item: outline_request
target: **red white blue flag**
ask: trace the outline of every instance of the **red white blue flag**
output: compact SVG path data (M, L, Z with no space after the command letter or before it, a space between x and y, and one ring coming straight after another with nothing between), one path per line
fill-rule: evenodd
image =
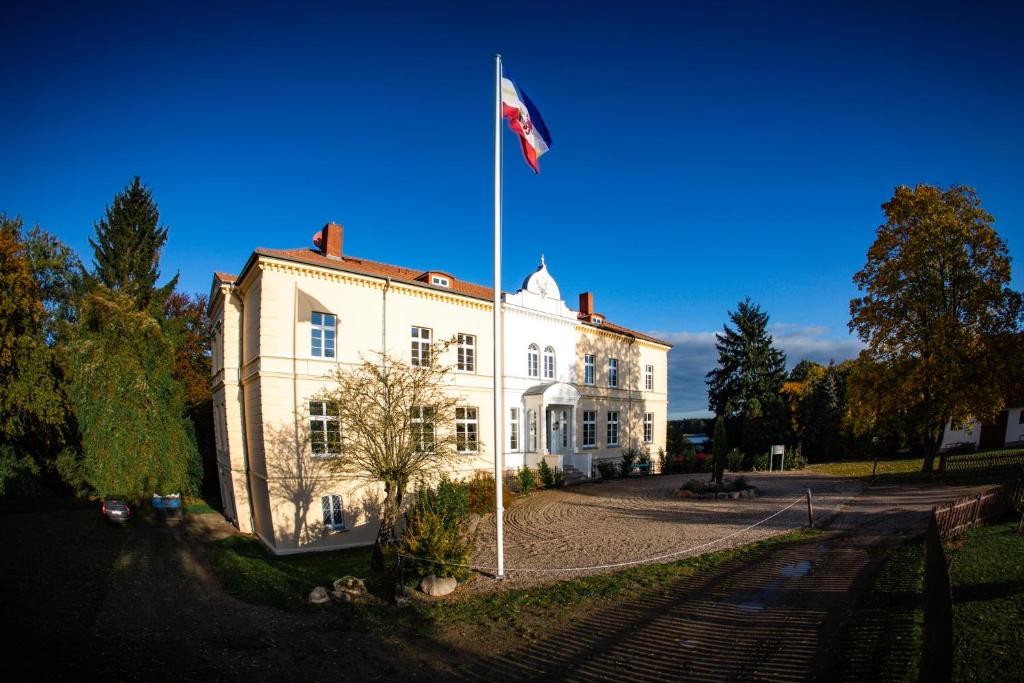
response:
M510 127L519 137L525 159L535 173L539 173L539 158L551 148L551 136L540 114L526 94L509 76L501 75L501 96L503 116L507 120Z

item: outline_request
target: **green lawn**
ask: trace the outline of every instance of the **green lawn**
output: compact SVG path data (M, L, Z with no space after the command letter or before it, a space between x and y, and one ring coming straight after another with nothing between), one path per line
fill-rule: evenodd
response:
M373 618L384 626L401 622L406 626L451 623L520 627L522 623L540 618L559 618L566 609L610 599L643 595L676 579L716 568L727 562L751 559L781 545L807 539L822 532L801 529L741 547L689 558L672 563L640 566L614 573L569 580L526 590L511 590L440 601L414 601L408 610L372 608ZM212 564L224 586L235 597L251 603L269 605L290 610L318 609L305 605L308 592L314 585L327 585L335 578L348 574L370 579L370 589L382 597L389 596L391 587L383 577L374 577L369 568L370 548L278 557L271 555L252 537L237 536L215 542L210 549ZM414 590L414 581L409 579L409 589Z
M1024 564L1024 536L1016 533L1019 516L1009 521L968 531L949 544L954 603L954 635L959 642L954 658L954 681L1024 681Z
M201 515L199 514L219 513L219 511L204 500L196 498L198 499L189 499L184 506L184 511L186 514Z
M922 542L916 541L897 548L875 576L870 587L860 599L849 619L839 640L842 645L835 658L836 672L824 678L843 681L917 681L923 634L923 572L924 550Z
M810 464L805 470L809 471L848 477L868 478L872 476L874 461L870 460L861 460L857 461L843 461L827 463ZM910 458L897 460L878 460L877 465L876 476L903 476L921 473L924 458Z
M86 657L91 646L96 618L101 608L117 561L129 529L104 522L97 503L82 503L65 499L55 499L53 509L0 514L0 537L5 542L0 558L0 606L5 620L18 625L11 632L15 639L26 639L15 647L25 650L48 650L66 657Z
M329 587L334 580L346 575L353 575L362 578L373 578L369 565L371 548L363 548L282 556L273 556L255 537L236 535L211 543L208 552L212 567L226 590L237 598L250 603L269 605L287 610L304 609L307 605L308 594L315 585Z

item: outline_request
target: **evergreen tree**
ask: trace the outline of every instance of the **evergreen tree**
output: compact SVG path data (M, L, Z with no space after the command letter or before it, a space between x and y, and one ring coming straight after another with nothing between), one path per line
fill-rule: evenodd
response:
M89 241L95 252L92 279L110 289L124 292L140 310L149 308L152 303L161 307L173 291L179 278L176 274L164 287L156 288L159 271L160 252L167 239L168 229L159 225L159 211L149 188L136 176L124 190L114 197L113 204L106 209L105 217L95 224L96 238Z
M773 340L767 330L768 315L748 299L740 302L735 312L728 312L734 327L724 324L722 333L717 335L716 348L719 354L719 366L706 374L709 393L709 409L727 419L734 441L749 457L784 439L787 431L787 410L781 393L786 377L784 353L774 347Z
M722 483L728 450L728 443L725 422L722 416L718 416L715 421L714 426L712 446L713 458L713 481L720 484Z

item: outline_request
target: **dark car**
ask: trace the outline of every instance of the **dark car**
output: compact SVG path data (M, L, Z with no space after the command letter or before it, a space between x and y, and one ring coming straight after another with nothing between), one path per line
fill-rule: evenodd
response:
M131 520L132 516L131 509L123 498L109 497L103 500L101 511L105 519L111 522L118 523L125 523Z

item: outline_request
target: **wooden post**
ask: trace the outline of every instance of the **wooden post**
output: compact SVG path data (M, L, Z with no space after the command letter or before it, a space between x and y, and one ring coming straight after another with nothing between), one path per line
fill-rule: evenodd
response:
M812 496L811 490L808 488L806 491L807 500L807 504L809 527L812 528L814 527L814 512Z

